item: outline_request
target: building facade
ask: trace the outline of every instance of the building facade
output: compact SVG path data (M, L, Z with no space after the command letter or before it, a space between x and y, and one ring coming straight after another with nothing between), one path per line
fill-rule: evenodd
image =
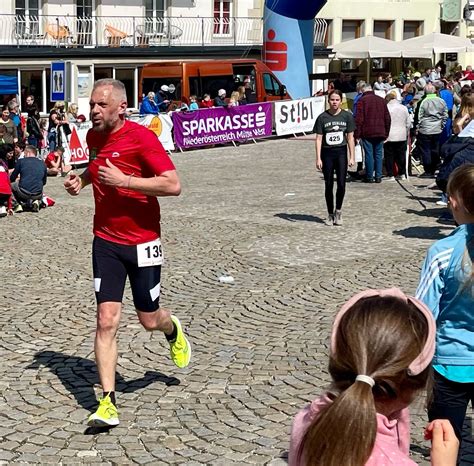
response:
M138 76L140 67L145 63L158 60L208 58L261 57L263 0L138 0L133 2L126 0L75 0L67 2L62 0L1 0L0 5L0 102L12 97L2 90L2 76L6 78L16 77L22 105L27 94L34 94L42 111L47 112L52 104L50 100L50 67L52 61L63 60L70 63L69 101L79 103L80 112L87 114L89 93L94 80L107 77L121 79L126 84L130 107L137 107L141 98L138 94Z
M365 36L371 35L393 40L399 41L419 36L433 32L440 32L470 38L474 37L474 22L465 20L470 1L473 5L472 10L474 14L474 0L417 0L386 0L382 2L373 0L353 0L349 2L345 0L329 0L317 16L327 21L327 33L325 39L325 45L330 45ZM359 66L366 66L359 60L335 60L330 64L320 59L318 63L322 69L326 67L332 71L362 71ZM445 59L449 67L454 65L456 61L464 66L471 64L474 57L470 52L456 55L438 55L433 60ZM388 60L379 59L374 61L374 74L379 70L393 71L395 63ZM430 60L424 62L420 60L420 65L430 65ZM360 75L365 76L365 69ZM400 60L396 66L401 67Z

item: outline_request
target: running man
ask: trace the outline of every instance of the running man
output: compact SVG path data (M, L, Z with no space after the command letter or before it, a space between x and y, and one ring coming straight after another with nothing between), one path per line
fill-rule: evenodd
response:
M95 357L103 393L97 411L90 415L88 424L92 426L114 426L119 424L115 395L115 375L117 360L117 345L116 336L119 326L124 288L127 276L130 282L134 304L140 322L147 331L161 330L170 344L171 357L176 366L182 368L188 366L191 356L191 347L182 330L179 320L168 311L159 306L161 269L163 254L160 238L160 207L156 196L178 196L181 190L180 182L174 166L155 134L143 126L124 119L127 106L126 89L121 81L103 78L95 83L90 100L90 116L93 124L87 135L90 158L89 167L80 175L70 174L63 185L70 195L78 195L85 186L92 184L95 202L94 237L92 250L94 281L97 304L97 324L95 342Z

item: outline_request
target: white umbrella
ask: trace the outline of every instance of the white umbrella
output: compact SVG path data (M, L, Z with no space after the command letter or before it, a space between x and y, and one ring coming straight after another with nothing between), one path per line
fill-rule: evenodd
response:
M430 54L437 53L455 53L472 51L474 50L470 40L465 38L436 32L398 42L399 46L401 47L403 56L408 57L420 57L419 53L427 52Z
M401 48L399 44L390 40L370 35L363 37L343 42L330 46L335 54L335 58L343 59L344 58L356 59L371 58L397 58L401 57Z

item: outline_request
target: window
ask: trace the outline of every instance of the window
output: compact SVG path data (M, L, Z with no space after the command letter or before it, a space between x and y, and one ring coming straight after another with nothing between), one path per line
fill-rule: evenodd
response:
M135 76L135 70L132 68L117 68L115 71L115 78L123 82L124 86L125 85L128 103L128 106L131 107L135 105L134 100Z
M325 47L329 47L328 46L333 44L333 20L329 19L325 19L327 26L324 38L324 43Z
M21 80L21 108L24 109L26 104L26 97L31 94L35 97L35 102L40 110L43 104L42 87L42 76L43 72L42 68L37 70L23 70L20 72Z
M231 0L214 0L214 11L213 15L214 19L214 35L228 35L232 32L230 30L231 14L231 9L232 5Z
M420 36L423 34L423 21L404 21L403 38L404 40Z
M374 21L373 30L373 35L376 37L387 39L392 39L393 21Z
M38 19L40 7L39 0L15 0L15 16L16 14L15 36L19 39L26 38L28 39L36 37L39 33L39 21Z
M145 0L145 33L150 34L162 34L164 30L164 25L167 5L165 0Z
M343 20L342 25L342 41L346 41L351 40L362 37L362 32L363 20Z
M265 73L263 75L264 86L265 92L269 95L276 96L280 95L281 91L280 85L271 74Z
M15 5L15 14L26 17L27 16L33 16L37 17L39 13L39 0L16 0Z
M93 3L94 0L77 0L76 8L77 22L77 36L76 40L78 45L92 45L93 25L93 21L92 17L94 8Z
M95 67L94 70L94 81L96 81L100 79L112 78L113 76L113 72L112 68L101 68Z

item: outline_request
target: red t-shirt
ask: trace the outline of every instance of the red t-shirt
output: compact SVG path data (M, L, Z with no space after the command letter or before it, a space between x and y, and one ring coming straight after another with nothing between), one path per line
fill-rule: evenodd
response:
M94 229L94 235L111 242L128 245L135 245L155 240L160 236L160 208L157 198L124 188L117 188L104 185L98 179L98 170L100 166L106 166L105 160L108 159L125 174L143 178L148 178L176 169L155 134L146 127L127 120L122 128L114 133L107 135L97 132L92 129L88 131L87 138L90 160L88 168L93 187L95 202Z
M53 151L46 156L46 157L44 161L48 169L52 167L52 162L54 162L56 158L56 156Z
M209 101L202 100L200 106L202 108L210 108L214 106L214 104L213 100L209 100Z

